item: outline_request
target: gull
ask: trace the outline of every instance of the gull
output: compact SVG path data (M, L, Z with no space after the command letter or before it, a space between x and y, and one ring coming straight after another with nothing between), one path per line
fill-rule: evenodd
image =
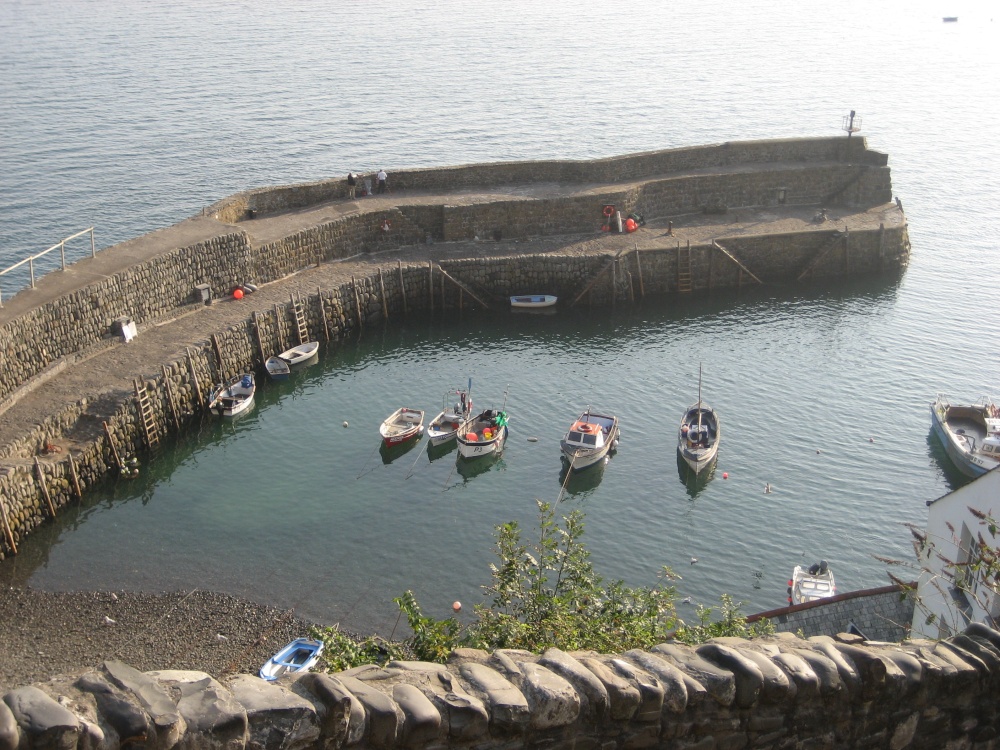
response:
M692 565L698 562L698 558L693 556L692 556L690 560L690 562Z
M682 601L683 604L689 604L693 601L692 600L691 596L686 596Z
M764 493L767 494L771 493L772 489L769 483L765 483L764 489Z
M113 625L117 624L115 620L107 616L104 616L103 621L105 625Z
M870 443L874 443L875 442L875 438L873 436L868 438Z

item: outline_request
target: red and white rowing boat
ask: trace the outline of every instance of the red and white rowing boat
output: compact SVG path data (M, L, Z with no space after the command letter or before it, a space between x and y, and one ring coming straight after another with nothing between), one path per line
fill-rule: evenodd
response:
M380 434L385 445L392 446L406 442L420 435L423 431L424 411L403 407L398 409L383 422L380 427Z

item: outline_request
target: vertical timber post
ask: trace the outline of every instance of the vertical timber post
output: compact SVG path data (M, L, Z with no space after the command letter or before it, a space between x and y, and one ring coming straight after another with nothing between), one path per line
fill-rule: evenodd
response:
M325 339L326 341L330 341L329 325L325 308L325 304L323 300L322 291L320 287L317 287L318 303L320 314L323 324Z
M404 315L408 313L406 292L403 273L400 260L398 260L397 265L399 277L400 287L402 298Z

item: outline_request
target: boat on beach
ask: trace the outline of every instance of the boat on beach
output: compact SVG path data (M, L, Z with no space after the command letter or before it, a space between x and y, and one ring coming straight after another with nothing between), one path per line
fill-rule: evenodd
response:
M571 426L560 442L561 455L568 463L571 471L582 470L604 460L608 456L610 451L617 447L619 440L619 425L617 416L592 413L588 408Z
M678 452L690 468L697 474L710 465L716 457L721 436L720 420L712 407L702 401L701 392L701 366L699 368L698 402L687 409L682 417L678 433Z
M445 395L445 402L452 395L457 396L457 402L451 406L443 408L428 424L426 431L430 444L435 446L447 443L455 439L461 424L469 418L472 409L471 390L471 378L468 388L464 390L458 389Z
M279 381L287 380L290 376L291 370L288 362L280 357L275 356L267 359L265 363L265 368L269 376L272 380Z
M259 676L266 681L274 681L285 674L307 672L317 663L324 649L324 645L322 641L304 638L294 640L281 649L264 664L259 671Z
M208 410L225 417L235 417L249 410L253 405L256 385L253 375L249 373L244 373L214 387L211 393L208 406Z
M788 582L788 603L793 604L800 604L834 596L837 592L833 574L826 560L822 560L818 563L813 565L806 569L801 566L794 566L792 577Z
M423 432L424 411L405 407L400 407L382 422L379 429L384 446L394 446L411 440Z
M977 477L1000 465L1000 408L987 396L972 404L951 404L943 394L939 394L931 405L932 424L934 431L940 440L949 458L962 473L970 477Z
M557 297L553 295L523 295L519 296L510 296L511 308L542 308L551 307L555 305L557 301Z
M277 355L281 359L287 362L290 367L301 365L309 364L315 361L318 357L319 341L310 341L291 348Z

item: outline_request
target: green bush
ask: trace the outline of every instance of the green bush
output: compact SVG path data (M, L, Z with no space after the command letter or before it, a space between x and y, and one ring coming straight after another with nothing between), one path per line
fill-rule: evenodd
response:
M475 606L473 621L465 625L453 617L439 620L423 615L411 590L394 599L413 633L407 645L415 659L442 662L455 647L470 647L492 651L498 649L524 649L538 653L552 646L565 650L593 650L604 653L620 653L633 648L647 648L670 639L694 644L721 635L748 637L774 632L769 620L749 625L730 596L723 596L718 618L713 607L697 607L698 624L688 625L679 618L675 607L677 592L672 582L679 578L668 567L662 567L657 584L651 587L631 587L619 580L607 583L594 571L589 552L581 540L584 532L583 513L576 509L558 523L551 505L539 501L539 540L529 548L522 540L521 530L515 521L497 526L495 550L499 562L490 565L492 582L483 588L491 602ZM337 657L327 654L328 663L360 664L374 654L369 651L328 641L327 650L344 649Z

